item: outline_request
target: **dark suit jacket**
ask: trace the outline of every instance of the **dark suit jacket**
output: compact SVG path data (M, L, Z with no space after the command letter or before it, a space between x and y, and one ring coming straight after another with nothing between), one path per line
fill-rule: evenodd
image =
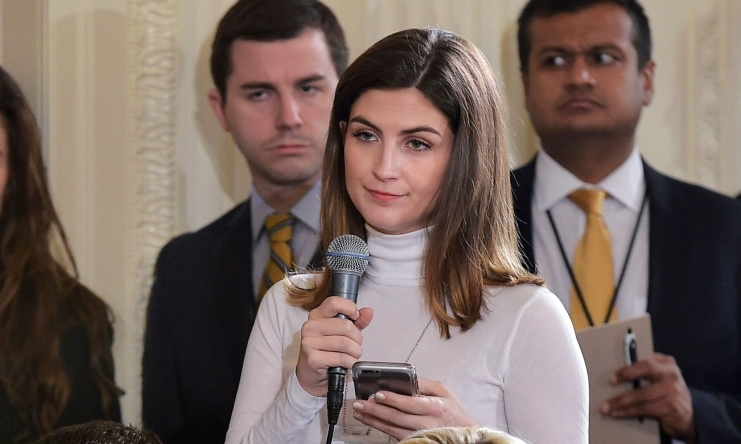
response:
M167 443L223 443L228 429L231 414L239 383L246 347L256 314L252 274L252 245L250 204L247 200L198 232L181 235L169 242L162 250L157 261L148 309L143 362L143 422ZM321 263L322 255L316 254L309 267Z
M695 420L700 442L704 444L741 442L741 205L738 201L703 188L673 179L659 173L644 162L644 169L649 201L649 268L648 311L651 315L655 350L675 358L692 395ZM533 272L535 260L532 242L532 212L531 205L535 168L535 161L513 172L513 188L518 226L525 265ZM662 442L670 442L664 435Z

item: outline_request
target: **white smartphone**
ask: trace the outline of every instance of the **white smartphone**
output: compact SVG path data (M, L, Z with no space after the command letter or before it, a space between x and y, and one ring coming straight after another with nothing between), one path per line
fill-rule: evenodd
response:
M418 386L418 381L414 365L403 363L364 361L357 361L352 368L356 398L366 400L372 395L381 390L389 391L400 394L410 396L417 396L419 391Z

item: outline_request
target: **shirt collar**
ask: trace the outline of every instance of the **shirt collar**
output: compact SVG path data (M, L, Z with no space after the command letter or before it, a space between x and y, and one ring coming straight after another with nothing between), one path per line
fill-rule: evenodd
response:
M319 220L321 192L321 180L317 180L310 190L290 209L290 213L294 216L301 222L319 234ZM257 190L253 188L252 194L250 200L253 243L257 241L262 231L266 218L271 214L278 211L272 207L262 198Z
M621 165L600 182L596 184L589 184L582 181L558 163L543 150L541 149L536 159L534 192L540 211L545 212L564 199L572 192L581 188L595 188L604 190L614 199L637 212L642 204L645 188L644 171L640 153L635 145L630 155Z

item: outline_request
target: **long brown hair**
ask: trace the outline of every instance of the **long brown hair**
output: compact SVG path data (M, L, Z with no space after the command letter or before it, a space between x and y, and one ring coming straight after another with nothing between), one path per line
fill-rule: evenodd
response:
M0 122L8 137L8 178L0 211L0 383L24 424L23 436L38 437L52 430L65 408L71 392L70 380L65 371L60 354L61 334L70 326L85 325L90 341L91 368L99 386L103 402L103 411L112 416L120 393L110 375L104 370L114 368L110 351L112 339L110 311L104 302L79 283L75 264L65 234L51 200L41 153L40 137L36 121L20 88L4 69L0 68ZM60 243L71 269L71 274L52 254L52 242Z
M455 134L453 152L428 222L429 240L424 257L423 268L426 301L443 337L450 337L450 326L458 326L465 332L478 321L486 307L484 291L486 286L510 286L522 283L543 284L542 278L528 273L521 264L512 201L503 103L490 66L481 52L464 38L440 29L410 29L392 34L375 44L350 65L339 80L333 106L324 160L321 220L325 246L337 236L348 233L365 238L364 219L352 202L346 189L344 165L344 141L340 123L348 121L352 106L363 93L372 89L387 90L417 88L448 118ZM318 287L313 289L290 288L290 301L309 310L317 306L332 292L329 272L326 268Z

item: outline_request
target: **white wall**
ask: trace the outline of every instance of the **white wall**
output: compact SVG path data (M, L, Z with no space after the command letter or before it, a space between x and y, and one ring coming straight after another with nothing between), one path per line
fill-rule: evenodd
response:
M218 127L205 98L211 84L207 65L213 28L233 0L0 0L0 62L20 80L39 116L46 137L47 159L54 199L75 251L83 281L109 302L117 316L115 353L118 383L127 391L123 399L124 421L138 424L140 420L140 363L144 313L153 262L162 243L179 232L197 229L244 198L249 191L249 176L243 159ZM736 146L741 138L741 2L734 0L672 0L670 9L665 0L644 0L654 34L654 54L658 64L656 100L644 115L639 132L639 145L650 162L667 173L728 193L741 191L741 150ZM481 47L502 80L511 115L514 165L530 157L537 143L524 110L517 62L514 21L524 0L327 0L345 27L353 57L386 34L405 27L435 25L458 32Z

